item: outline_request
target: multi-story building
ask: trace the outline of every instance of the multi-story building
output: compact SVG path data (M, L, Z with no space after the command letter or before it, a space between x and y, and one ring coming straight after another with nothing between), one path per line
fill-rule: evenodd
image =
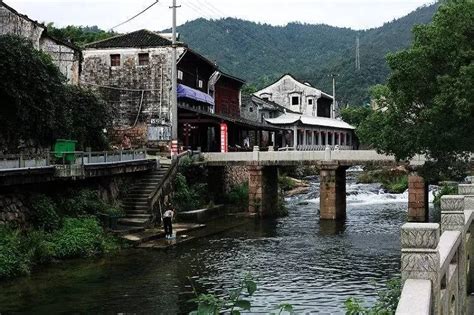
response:
M281 146L286 146L293 147L298 150L321 150L328 146L339 149L353 149L355 141L354 127L345 122L340 119L335 117L335 108L332 96L325 93L305 82L301 82L297 80L291 75L287 74L269 86L253 94L264 100L279 104L287 110L277 117L270 118L265 118L266 122L293 131L290 137L287 133L282 139Z

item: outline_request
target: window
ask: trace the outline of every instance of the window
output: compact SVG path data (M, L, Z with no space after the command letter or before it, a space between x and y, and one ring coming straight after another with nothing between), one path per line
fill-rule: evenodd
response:
M253 112L253 108L251 107L249 107L249 112Z
M178 70L177 75L179 80L183 80L183 72L180 70Z
M149 65L149 54L147 53L139 53L138 55L139 61L139 65L142 66Z
M298 96L292 96L291 99L291 105L300 105L300 97Z
M203 88L203 81L202 80L198 80L198 86L199 88Z
M314 99L310 98L308 100L308 105L313 105L313 100Z
M267 101L269 101L269 98L267 97L263 97L262 100Z
M120 66L120 54L114 54L110 55L111 63L111 65L112 67L116 66Z

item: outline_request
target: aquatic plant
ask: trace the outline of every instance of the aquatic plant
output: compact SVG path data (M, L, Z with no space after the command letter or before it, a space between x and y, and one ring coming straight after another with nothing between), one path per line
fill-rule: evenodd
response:
M246 299L252 296L257 290L257 284L251 274L247 274L239 284L237 288L229 292L229 294L223 297L212 294L198 294L193 284L192 287L196 297L190 300L191 303L195 303L197 305L197 309L189 313L191 315L215 315L220 314L223 312L233 315L240 315L242 311L249 311L251 308L251 302ZM285 312L293 315L293 308L291 304L283 303L276 307L279 315ZM191 283L193 282L189 279Z
M344 304L346 311L346 315L388 315L395 314L396 309L401 295L401 279L397 277L388 281L385 289L381 290L377 293L378 296L377 300L373 306L369 308L363 306L363 302L359 299L353 297L346 300Z

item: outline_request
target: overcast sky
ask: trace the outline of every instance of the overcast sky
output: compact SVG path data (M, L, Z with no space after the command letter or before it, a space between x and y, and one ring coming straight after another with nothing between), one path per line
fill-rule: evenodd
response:
M178 4L183 5L178 11L178 24L201 17L209 18L234 17L277 25L283 25L293 21L297 21L315 24L322 23L342 27L348 27L356 29L366 29L380 26L384 23L403 16L423 5L433 3L433 1L421 0L178 0ZM130 18L156 0L4 0L4 2L33 19L42 22L53 22L58 26L72 25L97 25L104 29L108 29ZM125 32L145 28L152 30L162 30L171 26L171 11L168 7L172 4L172 0L162 0L154 7L133 21L115 30Z

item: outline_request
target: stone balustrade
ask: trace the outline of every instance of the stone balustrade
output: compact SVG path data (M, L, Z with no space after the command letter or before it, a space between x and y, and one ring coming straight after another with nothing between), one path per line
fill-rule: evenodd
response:
M474 227L473 223L474 215L474 185L459 185L459 195L451 196L443 196L441 200L441 224L433 223L406 223L401 230L401 273L403 288L396 314L409 314L413 315L422 314L467 314L467 296L474 291L474 277L471 272L474 267L473 260L474 249L471 237Z

